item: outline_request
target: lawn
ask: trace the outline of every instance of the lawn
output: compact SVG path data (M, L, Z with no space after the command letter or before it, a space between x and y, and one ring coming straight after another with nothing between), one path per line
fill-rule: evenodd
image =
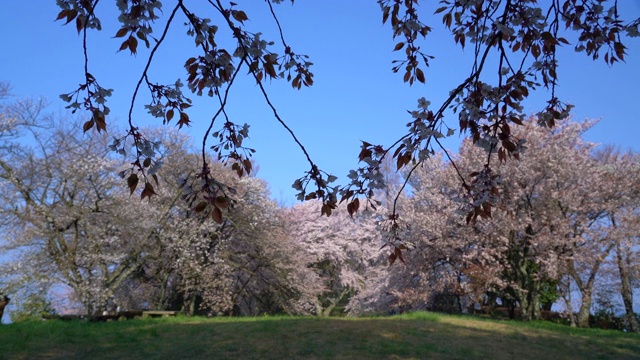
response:
M104 323L54 320L13 324L0 326L0 359L377 359L567 359L640 359L640 335L614 331L570 328L566 326L540 322L526 323L478 319L470 317L450 316L428 313L417 313L401 316L370 318L321 318L271 317L249 318L189 318L185 317L120 321Z

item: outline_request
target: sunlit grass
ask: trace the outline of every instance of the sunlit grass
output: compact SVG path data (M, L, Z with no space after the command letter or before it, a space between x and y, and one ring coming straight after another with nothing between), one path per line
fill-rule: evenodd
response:
M390 317L352 318L266 317L244 318L174 318L146 319L104 323L48 321L5 325L0 327L0 359L201 359L422 359L426 358L451 359L640 359L640 336L614 331L579 329L548 323L523 323L511 321L499 321L421 312Z

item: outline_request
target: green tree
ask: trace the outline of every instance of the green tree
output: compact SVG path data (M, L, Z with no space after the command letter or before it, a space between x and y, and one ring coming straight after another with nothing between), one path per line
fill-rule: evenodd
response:
M21 303L17 304L17 309L11 312L10 317L12 322L35 321L41 321L44 315L45 316L55 315L55 310L50 300L45 296L47 295L40 292L34 292L24 299Z

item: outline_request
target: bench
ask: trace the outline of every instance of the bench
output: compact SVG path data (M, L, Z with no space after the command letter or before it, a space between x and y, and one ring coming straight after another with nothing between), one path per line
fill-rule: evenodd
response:
M46 315L42 318L46 320L51 320L55 319L60 320L84 320L100 322L118 320L125 318L126 319L131 319L139 317L145 318L150 317L165 317L176 316L182 312L178 311L148 310L139 310L135 311L106 312L100 315Z
M179 311L172 311L152 310L148 310L146 311L142 311L142 316L143 318L150 317L165 317L176 316L181 312Z

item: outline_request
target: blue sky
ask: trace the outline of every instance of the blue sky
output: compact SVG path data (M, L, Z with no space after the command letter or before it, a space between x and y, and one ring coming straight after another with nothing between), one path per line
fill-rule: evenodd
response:
M348 170L356 167L360 140L388 145L403 134L409 116L405 110L415 109L418 98L424 96L435 105L442 102L450 91L468 75L472 53L470 49L464 51L455 46L438 18L432 17L433 32L422 44L423 51L436 57L426 71L427 83L410 86L402 82L401 74L391 73L391 62L395 57L390 28L382 25L379 6L372 0L325 0L321 1L299 0L292 6L288 1L276 7L287 41L297 53L308 54L314 63L315 86L296 91L283 81L275 81L267 87L271 100L321 168L344 180ZM73 28L54 21L59 10L53 1L3 1L0 16L0 81L10 81L15 96L46 97L50 102L50 112L59 113L65 108L58 94L74 90L83 78L81 39ZM640 150L640 126L638 85L640 81L640 39L627 39L628 53L626 62L610 68L602 61L594 62L582 54L575 54L571 47L561 50L558 97L576 106L573 119L596 118L603 119L585 136L591 141ZM254 157L259 166L258 176L268 180L274 198L290 204L295 200L291 183L309 169L305 159L284 129L276 122L252 79L247 77L236 85L230 96L228 112L234 122L251 124L250 140L245 144L258 150ZM89 32L90 70L103 87L116 89L109 102L112 112L108 122L122 128L126 120L130 98L148 54L146 49L140 48L137 58L117 50L121 41L111 38L119 28L114 16L102 15L103 32ZM152 82L171 83L186 76L182 65L186 59L197 53L179 18L151 69ZM236 1L249 17L248 30L264 33L263 38L277 40L276 29L264 1ZM208 98L199 100L194 96L195 107L189 112L194 125L187 130L199 144L215 108ZM620 9L625 18L640 17L640 1L620 1ZM542 107L548 94L540 89L527 103L526 113L534 113ZM143 110L143 102L138 102L134 120L141 125L160 124ZM99 5L109 14L115 14L114 2L104 1ZM424 0L423 13L432 14L438 4ZM444 144L456 151L460 137L456 134ZM457 120L451 117L447 123L457 129ZM194 0L184 2L189 6L203 2ZM172 5L172 1L164 1L166 12ZM161 18L156 34L165 22Z

